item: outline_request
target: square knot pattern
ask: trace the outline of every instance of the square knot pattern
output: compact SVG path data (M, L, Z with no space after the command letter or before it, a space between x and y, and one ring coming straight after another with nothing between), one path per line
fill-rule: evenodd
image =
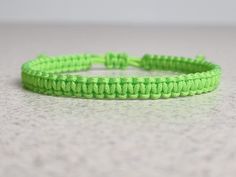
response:
M128 64L128 55L124 53L117 53L119 54L111 53L112 52L105 54L105 64L106 68L111 69L123 69L127 68Z
M220 66L207 61L204 56L200 55L193 59L185 57L145 54L142 58L135 57L131 57L124 53L116 53L110 52L103 55L87 54L60 56L52 56L40 55L34 59L22 64L21 71L22 84L24 88L39 93L48 95L74 97L96 99L148 99L171 98L183 96L190 96L209 92L214 90L219 86L221 75L221 70ZM124 69L131 66L146 70L169 70L184 73L180 75L166 77L164 76L137 77L113 76L108 77L106 76L84 76L68 74L64 72L82 71L91 69L92 64L104 64L107 69Z

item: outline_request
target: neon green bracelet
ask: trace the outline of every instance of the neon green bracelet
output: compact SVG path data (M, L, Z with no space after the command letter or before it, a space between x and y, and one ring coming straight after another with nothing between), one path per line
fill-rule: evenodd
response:
M174 56L152 55L146 54L141 59L133 57L128 57L127 54L121 53L108 53L104 55L80 54L82 55L63 56L53 57L40 55L35 59L27 62L22 65L22 82L24 87L32 91L48 95L77 97L86 98L109 99L151 99L166 98L192 95L204 93L214 90L219 84L221 74L221 70L220 66L211 63L205 60L204 56L198 56L194 59ZM169 70L183 72L181 75L166 77L124 77L96 77L67 74L65 72L88 70L92 64L99 64L104 63L107 69L124 69L129 66L139 67L146 70Z

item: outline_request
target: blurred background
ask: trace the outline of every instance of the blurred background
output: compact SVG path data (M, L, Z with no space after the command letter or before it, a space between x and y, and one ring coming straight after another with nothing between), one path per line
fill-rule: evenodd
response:
M236 0L96 0L29 0L0 0L0 23L40 23L81 24L143 24L166 25L231 25L229 26L236 25Z
M28 58L33 58L39 53L44 53L50 55L54 55L76 53L104 53L108 51L127 52L133 55L142 55L145 53L155 53L173 55L182 55L194 57L197 54L201 53L205 55L209 58L221 58L225 57L225 52L232 54L234 51L234 44L236 20L236 0L121 0L26 0L0 0L0 31L1 43L0 52L12 59L17 55L17 60L22 63ZM7 64L12 66L13 60L8 60ZM223 60L218 61L223 64ZM231 57L226 60L233 59Z

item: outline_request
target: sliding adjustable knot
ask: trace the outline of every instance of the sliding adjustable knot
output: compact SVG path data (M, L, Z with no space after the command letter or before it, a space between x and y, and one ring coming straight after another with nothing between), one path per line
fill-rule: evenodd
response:
M152 65L153 61L152 63L153 59L153 56L149 54L145 54L141 59L141 67L148 70L152 68L150 67L154 66Z
M127 67L128 65L128 55L124 53L117 53L119 54L111 53L107 53L105 56L105 64L106 68L111 69L123 69Z

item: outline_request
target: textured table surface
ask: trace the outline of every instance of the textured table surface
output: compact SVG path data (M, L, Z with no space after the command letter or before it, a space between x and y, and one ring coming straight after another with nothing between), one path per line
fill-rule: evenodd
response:
M60 26L0 25L0 32L0 177L7 177L103 177L203 177L236 177L236 61L236 28L230 27L170 27L80 26ZM193 57L197 54L202 53L213 62L220 64L223 69L222 82L217 90L208 94L174 99L167 99L146 101L142 100L119 101L91 100L47 96L34 93L22 89L20 82L20 65L40 53L51 55L71 54L83 52L102 53L107 51L124 51L135 56L140 56L144 53L151 53L186 56ZM150 74L143 71L134 70L110 72L100 69L89 72L88 74Z

